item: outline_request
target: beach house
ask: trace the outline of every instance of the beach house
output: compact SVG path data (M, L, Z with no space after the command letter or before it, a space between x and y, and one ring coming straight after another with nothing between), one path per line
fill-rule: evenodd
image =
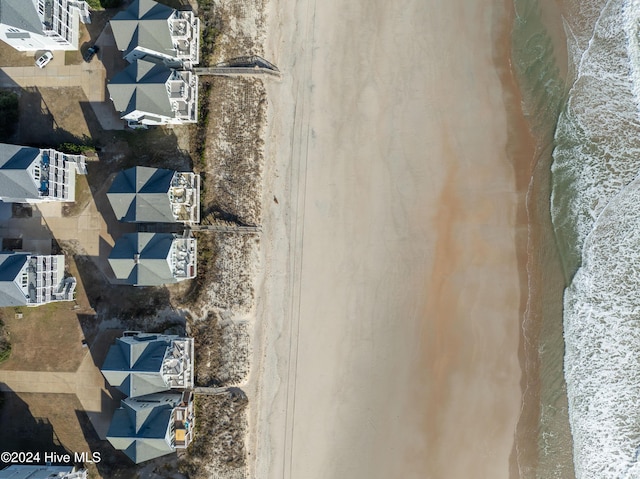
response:
M151 57L162 61L168 66L188 69L199 63L199 43L200 31L199 18L190 11L179 11L151 0L134 0L128 8L114 16L110 22L117 48L122 51L125 59L131 63L137 60Z
M155 286L174 283L196 277L196 266L197 244L196 239L187 234L182 236L170 233L146 233L141 232L125 234L116 241L108 260L116 278L130 284L138 286Z
M58 50L78 50L79 22L90 23L89 7L86 1L70 0L1 0L0 5L0 39L19 51Z
M136 464L174 452L189 445L193 437L195 422L192 389L194 385L194 339L174 335L152 334L129 330L111 346L101 369L103 375L110 385L129 397L121 401L121 407L115 411L106 437L115 448L121 450Z
M138 332L126 332L121 338L117 338L115 344L111 346L101 368L101 372L110 385L116 388L128 397L136 397L176 389L192 389L194 384L194 338L186 338L175 335L165 335L149 334Z
M167 392L151 394L139 397L122 399L120 408L115 411L106 437L113 447L122 451L136 464L175 452L178 449L184 449L191 443L195 423L193 403L193 394L190 390L182 393Z
M15 306L36 306L57 301L73 301L76 283L76 279L65 275L65 255L36 255L28 253L0 252L0 307Z
M143 167L138 166L119 172L115 177L107 194L108 199L118 220L125 222L150 222L196 224L200 219L200 176L191 172L177 172L172 170Z
M87 469L79 469L72 465L22 465L14 464L0 470L0 479L87 479Z
M144 60L137 60L113 77L107 87L115 108L130 125L177 125L197 122L198 86L198 77L190 71L173 69L162 64Z
M52 149L43 149L0 143L0 200L6 202L29 203L36 203L48 201L56 201L69 202L75 200L75 176L77 172L84 173L86 157L79 155L71 155L62 153Z

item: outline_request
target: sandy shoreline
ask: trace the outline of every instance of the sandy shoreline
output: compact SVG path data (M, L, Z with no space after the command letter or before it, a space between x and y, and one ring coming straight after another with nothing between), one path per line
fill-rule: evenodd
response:
M508 90L504 27L510 17L504 3L486 0L475 6L414 1L404 6L305 1L295 5L270 1L269 38L265 53L285 73L282 83L267 85L270 105L266 147L265 214L262 246L264 275L258 287L258 352L252 376L256 382L250 416L250 477L270 478L339 477L509 477L516 425L521 410L520 326L526 294L526 249L523 207L533 155L523 123L509 123L518 112L516 92ZM507 151L514 137L520 148Z
M545 269L545 264L539 261L539 253L545 233L551 232L551 225L542 221L543 213L538 207L540 200L539 183L549 183L548 172L540 160L541 153L536 145L549 140L534 138L522 111L523 97L511 67L513 25L516 13L511 0L505 2L509 19L496 43L495 66L500 76L509 124L506 151L514 168L516 189L519 193L517 206L515 246L519 272L520 295L519 316L521 323L518 356L522 377L520 382L522 394L520 414L514 435L515 439L509 462L509 477L522 479L536 476L538 461L538 448L537 433L540 416L540 367L538 354L541 320L539 310L542 303L541 277Z

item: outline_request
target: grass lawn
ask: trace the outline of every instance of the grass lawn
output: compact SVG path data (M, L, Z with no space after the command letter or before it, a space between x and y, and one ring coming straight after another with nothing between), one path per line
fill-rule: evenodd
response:
M75 196L75 202L66 203L63 207L63 215L66 217L70 217L77 216L87 207L91 200L92 196L88 181L87 175L76 175Z
M0 436L0 451L27 451L40 452L42 458L45 452L67 453L71 454L87 452L99 452L103 459L98 465L86 463L90 479L106 478L130 479L140 478L135 466L123 457L121 453L115 452L109 443L98 438L87 416L82 410L82 405L74 394L0 393L0 420L3 432Z
M0 309L0 313L11 344L11 353L9 358L0 364L0 369L7 370L42 371L54 371L69 372L76 371L87 351L82 345L83 334L78 317L78 312L88 310L89 306L83 286L79 281L76 290L77 302L58 302L32 308L25 307ZM70 273L78 279L79 275L74 260L68 256L67 260ZM81 309L73 309L76 303ZM23 318L17 317L20 312Z
M11 356L0 365L0 369L7 370L50 371L62 371L69 372L77 370L82 359L86 352L81 343L83 336L72 302L61 302L41 306L36 308L4 308L2 312L6 329L11 343ZM18 312L22 313L22 318L18 318Z

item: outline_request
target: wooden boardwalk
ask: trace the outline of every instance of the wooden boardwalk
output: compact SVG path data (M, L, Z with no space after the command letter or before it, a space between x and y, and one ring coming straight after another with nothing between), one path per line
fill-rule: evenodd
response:
M228 387L195 387L193 391L195 395L207 396L226 395L233 397L247 399L246 393L239 387L235 386L230 386Z
M276 66L260 57L256 56L250 56L233 59L227 62L221 63L212 67L199 67L193 68L194 73L200 76L216 76L245 77L270 77L274 79L280 79L282 75Z
M260 226L241 226L237 225L217 224L201 224L199 225L194 225L189 228L193 231L202 231L234 233L249 234L258 234L262 231Z
M184 233L187 229L196 232L227 233L252 234L258 234L262 231L260 226L244 226L232 224L220 223L192 225L185 225L177 223L139 223L137 226L137 232L168 233L176 233L180 234Z
M193 72L200 76L218 76L241 77L270 77L276 79L280 79L282 74L278 71L275 71L268 68L258 66L252 67L224 67L216 66L214 67L199 67L193 68Z
M195 395L219 395L231 393L230 392L228 387L195 387L193 390Z

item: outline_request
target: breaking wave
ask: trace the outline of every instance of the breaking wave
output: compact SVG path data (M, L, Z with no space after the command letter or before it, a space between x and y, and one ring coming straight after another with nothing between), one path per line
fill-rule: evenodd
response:
M574 29L591 30L587 42L574 41L570 46L570 59L573 63L575 80L569 93L566 106L558 121L553 167L552 218L568 277L573 276L564 298L565 368L571 427L574 443L574 464L577 478L640 478L640 109L640 0L610 0L606 2L589 1L593 12L589 27L572 24L571 15L565 19L570 43Z

